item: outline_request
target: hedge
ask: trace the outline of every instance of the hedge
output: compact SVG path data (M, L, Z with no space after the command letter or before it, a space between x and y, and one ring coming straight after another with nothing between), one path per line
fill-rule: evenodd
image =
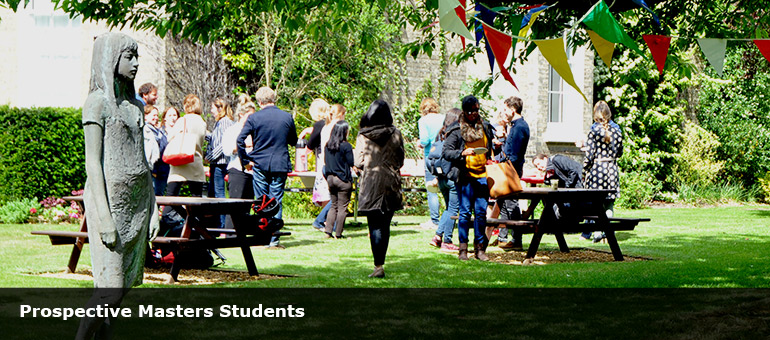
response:
M70 108L16 108L7 106L0 106L0 146L0 203L27 198L35 198L39 200L51 196L63 196L83 188L86 180L84 135L81 120L81 110Z

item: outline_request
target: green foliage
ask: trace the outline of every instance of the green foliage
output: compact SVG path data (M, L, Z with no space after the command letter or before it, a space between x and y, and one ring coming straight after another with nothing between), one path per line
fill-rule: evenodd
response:
M0 207L0 222L4 223L15 224L26 223L30 218L30 216L40 208L40 203L34 198L32 199L25 199L9 202L1 206Z
M620 196L616 202L618 206L629 209L638 209L646 207L653 199L660 190L661 186L659 181L649 173L645 172L620 172L620 185L621 191Z
M675 183L681 184L705 186L713 184L718 177L723 166L723 162L716 160L716 152L720 144L717 136L693 123L686 123L684 131L684 136L680 152L677 156L673 169L673 175Z
M314 219L320 212L322 208L320 206L316 206L312 201L312 193L308 192L285 192L283 198L283 207L282 214L285 220L291 219L308 218ZM296 177L287 178L286 187L289 188L299 188L303 187L300 179Z
M0 146L0 184L0 202L31 197L63 196L70 194L72 190L83 188L86 181L84 141L80 110L69 108L13 108L6 106L0 106Z
M758 176L770 171L770 115L770 75L767 71L767 62L753 46L742 43L738 46L729 48L725 68L724 79L714 79L714 71L708 68L702 78L700 93L699 109L697 117L703 127L716 135L721 143L717 153L717 158L725 163L723 176L749 187L754 185Z
M397 61L397 52L401 30L387 20L388 14L380 8L362 0L352 0L347 2L351 9L355 9L355 21L336 12L336 8L327 8L323 6L297 14L294 18L304 25L304 29L288 29L280 13L263 13L259 20L250 20L246 17L234 17L225 22L221 37L224 59L229 62L238 84L237 92L253 93L260 86L269 85L278 91L279 104L295 111L297 127L301 129L314 124L306 109L314 98L322 98L331 103L342 103L347 109L346 119L351 125L351 139L355 139L360 118L373 100L377 99L387 88L393 88L398 75L389 71ZM329 31L320 28L326 26L334 27Z
M758 195L761 200L767 203L770 202L770 172L766 172L763 177L758 180L759 184Z

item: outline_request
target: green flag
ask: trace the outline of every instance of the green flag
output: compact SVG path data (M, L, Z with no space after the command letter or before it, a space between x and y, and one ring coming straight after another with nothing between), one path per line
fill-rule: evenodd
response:
M638 46L634 40L630 38L626 32L614 18L608 8L605 2L603 0L595 4L592 8L581 20L584 24L597 33L601 37L610 42L622 44L643 56L646 56L640 50Z

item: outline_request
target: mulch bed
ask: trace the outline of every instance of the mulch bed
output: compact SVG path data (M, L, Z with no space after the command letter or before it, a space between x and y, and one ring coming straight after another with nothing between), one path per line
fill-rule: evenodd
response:
M289 277L285 276L262 274L258 276L250 276L246 271L216 270L183 269L178 276L178 285L210 285L216 283L265 280L279 279ZM93 277L90 269L79 269L75 273L55 272L32 273L36 275L47 277L92 281ZM167 284L170 277L170 269L155 269L145 268L143 282L157 284Z
M610 252L585 248L571 248L569 253L564 253L557 250L539 250L532 264L541 265L559 263L584 263L607 262L615 262L613 256ZM490 261L503 264L512 265L522 265L526 255L526 251L499 251L495 248L490 248L488 254ZM624 261L646 261L652 259L640 257L624 255ZM472 255L472 250L468 252Z

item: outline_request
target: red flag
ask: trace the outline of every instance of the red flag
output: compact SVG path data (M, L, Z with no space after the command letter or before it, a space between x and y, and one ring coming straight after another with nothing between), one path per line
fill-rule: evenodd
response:
M518 91L518 88L512 78L508 71L504 66L504 63L508 56L508 52L512 47L512 37L494 29L482 22L484 33L496 60L501 73L506 80L508 80Z
M765 58L770 62L770 40L766 39L764 40L753 40L753 41L760 51Z
M466 0L459 0L461 6L456 7L455 10L456 13L460 18L465 26L467 26L467 21L465 9L466 5ZM461 36L461 40L463 48L464 51L466 47L466 44L465 37Z
M643 37L648 46L649 47L660 74L662 75L665 65L668 53L670 46L671 37L658 35L643 35Z

